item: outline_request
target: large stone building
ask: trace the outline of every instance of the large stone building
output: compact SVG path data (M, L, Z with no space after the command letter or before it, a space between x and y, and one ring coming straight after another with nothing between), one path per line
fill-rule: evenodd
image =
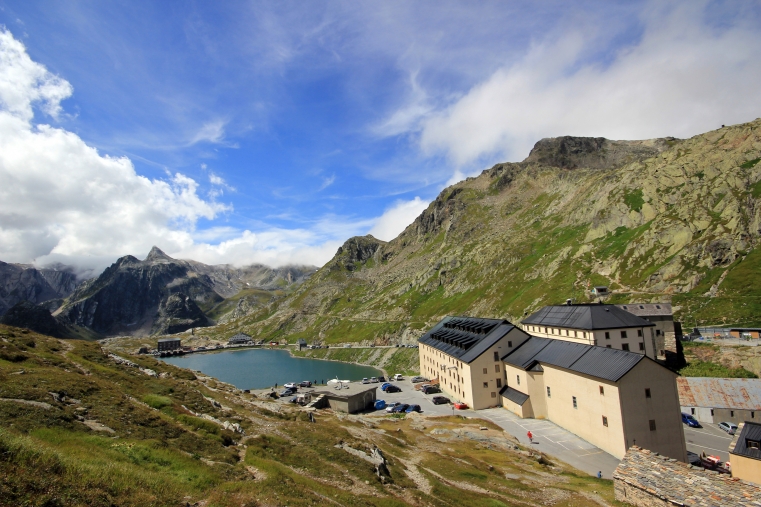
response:
M499 392L505 384L504 367L501 358L529 338L529 335L506 320L459 317L446 317L419 339L419 358L421 375L432 378L439 378L441 389L453 399L465 402L474 409L482 409L501 405Z
M749 422L744 422L739 425L734 438L729 448L732 476L741 479L761 485L761 424ZM757 499L761 502L761 496Z
M594 304L574 304L547 306L524 319L521 324L522 329L534 336L567 341L640 353L655 359L658 351L656 341L655 324L613 305Z
M626 304L616 305L621 309L653 323L654 327L657 358L663 360L670 360L669 355L676 354L677 350L676 341L681 338L682 334L681 324L674 321L672 307L670 303L634 303L632 304Z
M628 448L635 444L681 461L686 461L686 449L680 413L679 399L675 380L677 375L657 362L639 353L555 339L531 337L502 357L507 382L501 391L502 406L523 418L546 418L621 460Z
M710 424L717 424L721 422L732 422L738 424L744 421L761 423L761 379L692 377L678 377L677 382L681 411L692 415L700 422Z

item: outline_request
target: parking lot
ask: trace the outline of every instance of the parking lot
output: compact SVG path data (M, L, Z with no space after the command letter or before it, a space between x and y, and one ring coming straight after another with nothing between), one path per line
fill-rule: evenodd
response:
M723 461L729 460L728 447L733 437L722 430L715 424L701 423L702 428L690 428L684 424L684 431L687 450L698 455L704 451L709 455L716 455Z
M416 404L420 405L423 413L431 415L451 415L454 413L471 417L475 414L471 411L454 410L452 405L448 404L438 405L434 405L431 399L435 396L442 396L449 397L445 394L441 393L426 395L414 388L415 384L412 384L409 379L390 382L403 390L397 393L387 393L379 390L382 384L378 384L377 399L382 399L387 403L397 402L409 404ZM385 409L380 411L369 412L365 415L376 416L381 416L386 415Z

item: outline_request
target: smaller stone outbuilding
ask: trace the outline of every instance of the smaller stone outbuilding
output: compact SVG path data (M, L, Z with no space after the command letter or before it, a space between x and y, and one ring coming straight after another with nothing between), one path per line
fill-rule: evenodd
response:
M252 343L252 337L244 333L238 333L230 338L228 341L228 344L233 345L249 344Z
M357 413L372 408L376 400L377 385L373 385L350 383L340 383L335 387L330 386L312 393L313 399L321 395L323 400L322 406L326 405L335 410L348 413Z
M720 506L725 507L761 505L761 486L723 474L680 462L636 446L631 446L613 474L615 500L639 507L662 507L685 506L704 507Z
M741 479L761 485L761 424L745 422L739 425L734 438L729 448L732 476ZM759 501L761 504L761 497Z
M732 422L736 424L746 421L761 423L761 379L694 377L678 377L677 382L681 411L693 415L700 423L715 424L722 422Z
M170 338L166 339L159 339L158 341L157 350L160 352L167 351L171 351L181 349L181 340L178 338Z

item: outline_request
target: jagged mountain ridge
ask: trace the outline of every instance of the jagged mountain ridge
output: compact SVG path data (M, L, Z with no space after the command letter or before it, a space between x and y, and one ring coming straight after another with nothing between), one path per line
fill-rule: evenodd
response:
M5 314L10 308L22 301L27 301L36 304L63 299L73 292L79 282L73 271L63 266L48 268L36 268L32 266L23 264L13 264L0 261L0 316Z
M389 243L370 237L350 239L325 266L284 301L259 310L220 329L223 333L239 329L258 336L310 340L390 342L417 338L419 331L449 313L507 318L516 322L540 306L570 299L588 301L591 285L609 285L615 292L611 302L644 301L671 301L686 323L761 323L761 281L758 276L761 256L757 246L761 228L761 163L761 120L745 124L728 127L683 140L671 138L642 141L611 141L601 138L563 137L539 141L524 162L498 164L479 175L445 189L405 231Z
M300 282L316 268L310 267L291 267L274 270L261 266L234 268L227 266L209 266L198 262L173 259L158 248L154 247L143 261L129 255L120 258L99 276L84 283L68 298L56 315L60 321L92 330L103 335L133 334L159 334L179 332L186 329L211 325L213 321L206 316L204 310L210 310L229 296L248 286L267 289Z

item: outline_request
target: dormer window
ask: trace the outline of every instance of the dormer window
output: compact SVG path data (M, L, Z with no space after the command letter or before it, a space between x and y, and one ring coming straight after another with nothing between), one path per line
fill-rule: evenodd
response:
M761 442L759 441L754 440L746 439L746 447L749 449L757 449L757 450L761 449Z

